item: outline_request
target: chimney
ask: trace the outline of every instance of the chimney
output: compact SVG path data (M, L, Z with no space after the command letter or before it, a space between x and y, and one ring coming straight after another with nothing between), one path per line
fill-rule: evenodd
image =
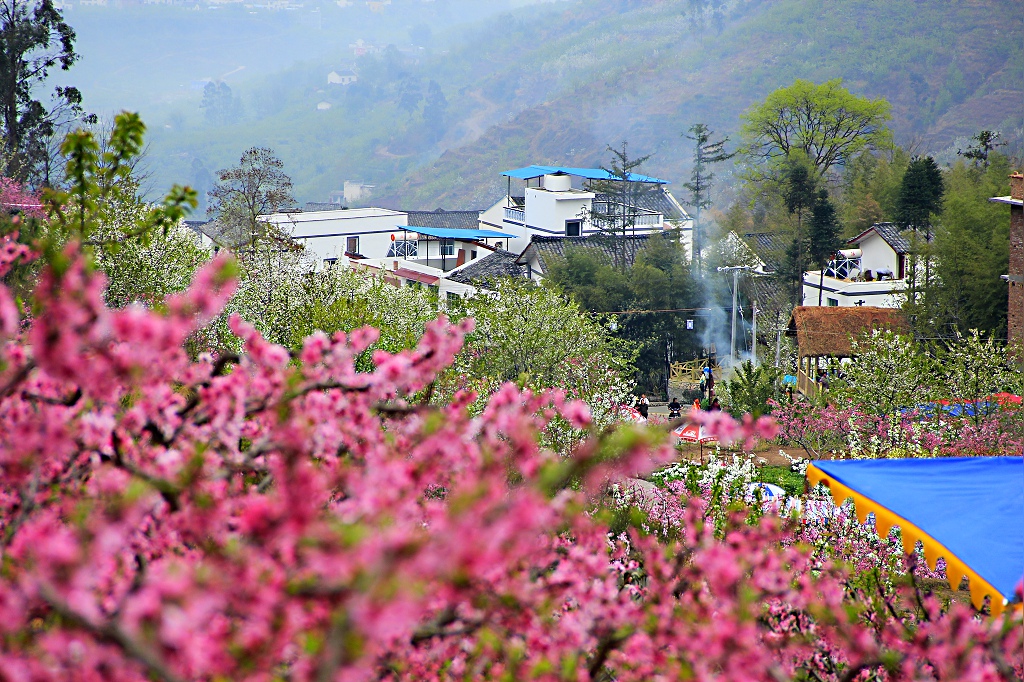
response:
M1016 172L1009 176L1011 192L1011 198L1017 200L1024 200L1024 173Z

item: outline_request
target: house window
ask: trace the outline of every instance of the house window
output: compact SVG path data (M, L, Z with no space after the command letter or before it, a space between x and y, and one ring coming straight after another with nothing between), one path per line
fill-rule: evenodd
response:
M353 237L347 237L346 242L346 252L353 254L359 254L359 236Z
M395 240L391 245L388 252L387 257L410 258L415 258L418 254L418 243L414 240Z
M447 301L450 303L458 302L460 298L459 295L449 290L446 294Z
M471 260L475 260L477 257L477 251L475 250L471 250L470 252Z
M831 298L827 298L827 306L832 307L838 307L839 303L838 299Z
M440 244L441 254L443 256L454 256L454 239L443 239Z
M898 257L898 279L903 281L906 277L907 254L899 254Z
M328 258L323 261L325 267L330 268L334 266L336 264L337 260L336 258Z
M503 250L504 247L503 246L504 243L499 241L498 243L497 241L495 246L497 250Z
M565 235L568 237L577 237L581 236L582 224L582 220L569 220L565 222Z

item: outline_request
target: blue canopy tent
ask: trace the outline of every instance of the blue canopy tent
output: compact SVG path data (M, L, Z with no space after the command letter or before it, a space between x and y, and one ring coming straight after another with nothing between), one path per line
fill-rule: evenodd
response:
M837 505L853 498L858 518L864 523L869 513L873 513L879 535L885 536L894 525L900 527L904 550L908 553L913 551L917 541L922 541L927 562L934 568L937 558L945 558L947 576L952 589L957 589L963 577L968 577L972 602L979 609L988 595L993 616L999 614L1015 597L1016 587L1024 578L1024 457L979 457L926 459L819 461L808 467L807 478L811 485L822 483L828 486Z

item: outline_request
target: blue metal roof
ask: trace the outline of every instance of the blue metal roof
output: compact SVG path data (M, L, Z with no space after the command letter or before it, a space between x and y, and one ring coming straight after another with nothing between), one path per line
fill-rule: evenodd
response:
M487 238L504 238L515 239L515 235L505 233L492 230L474 229L446 228L425 227L417 226L398 226L397 229L414 232L424 235L440 238L472 241Z
M503 172L503 176L519 179L532 179L550 174L560 173L592 180L614 180L618 179L607 171L602 169L573 168L569 167L532 165L527 167ZM629 181L659 184L671 184L667 181L639 174L630 173Z

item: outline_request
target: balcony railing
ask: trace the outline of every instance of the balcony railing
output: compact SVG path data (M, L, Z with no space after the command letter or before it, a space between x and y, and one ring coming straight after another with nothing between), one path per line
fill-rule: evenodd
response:
M525 224L525 210L517 208L512 208L506 207L504 210L504 214L505 220Z
M651 213L642 213L628 217L616 216L605 218L593 216L592 221L597 228L608 230L617 229L621 229L623 225L630 227L653 227L662 225L663 221L663 214Z

